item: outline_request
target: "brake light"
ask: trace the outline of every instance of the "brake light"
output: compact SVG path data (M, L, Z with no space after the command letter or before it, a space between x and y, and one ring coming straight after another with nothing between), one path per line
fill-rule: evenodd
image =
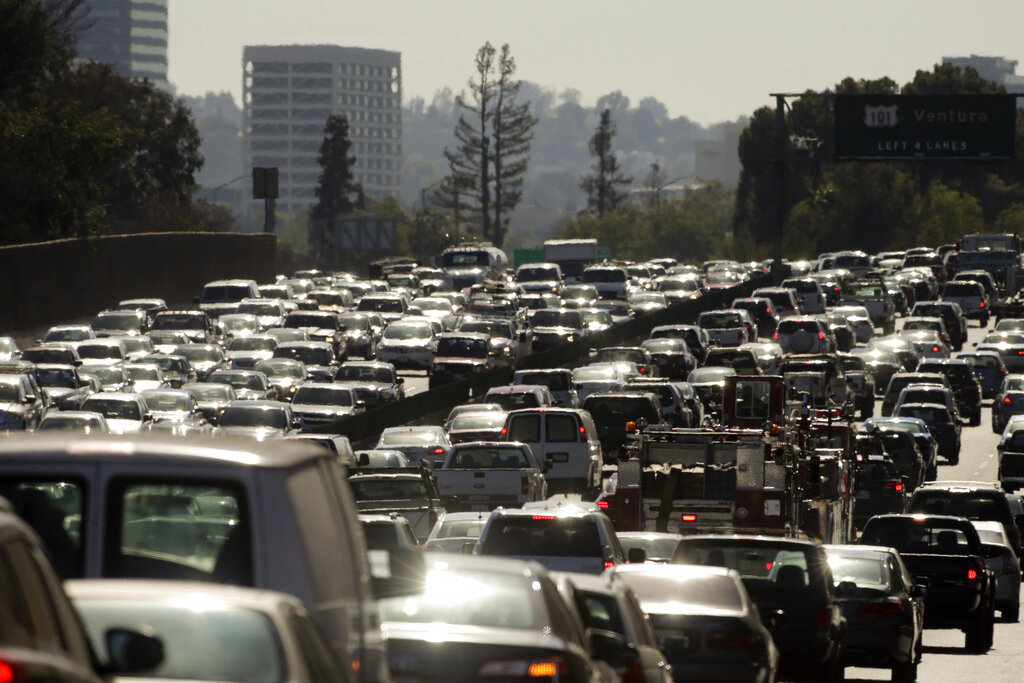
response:
M550 515L533 515L531 518L534 520L554 520L556 516Z
M773 339L778 341L779 335L778 331L777 333L776 331L773 335Z
M681 518L681 522L692 523L697 521L697 515L693 514L685 513L687 514L682 514Z
M436 447L433 451L434 455L439 455L444 453L444 449L441 447Z
M1003 403L1007 405L1012 405L1013 401L1012 400L1009 396L1005 396L1003 400Z
M885 600L876 602L866 602L859 605L858 610L859 614L880 615L895 615L902 614L903 610L902 604L897 600Z
M933 346L932 349L933 352L939 352L939 347L937 346Z
M765 570L770 572L772 568L774 563L772 562L765 562Z
M507 427L503 427L501 430L500 435L502 440L503 440L507 437L508 433L508 431Z
M597 501L597 507L600 509L604 510L609 509L610 505L609 501L605 500L599 500L601 501Z
M975 580L978 578L978 574L976 570L974 569L969 569L967 573L967 576L968 580Z
M985 305L984 301L979 301L979 307L984 309Z
M887 482L885 486L888 488L891 488L898 492L902 492L904 489L904 485L900 482Z
M587 440L586 431L584 426L580 426L579 429L580 438L580 442L587 442Z
M759 645L758 639L756 635L747 631L714 631L707 634L706 639L707 647L713 649L728 649L732 650L745 649L752 649Z
M11 683L15 680L14 669L10 664L4 661L0 660L0 683Z
M824 633L828 631L831 620L831 611L830 607L826 606L819 609L816 619L816 631L820 633Z
M818 334L819 341L824 339L824 335L823 332L819 331Z
M766 306L765 311L768 315L769 314L771 313L771 309L767 307Z

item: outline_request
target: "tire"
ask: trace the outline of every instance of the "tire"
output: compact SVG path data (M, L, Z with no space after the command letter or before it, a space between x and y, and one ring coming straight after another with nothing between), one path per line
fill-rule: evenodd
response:
M980 327L983 328L987 327L989 322L989 317L990 316L986 315L980 319Z
M912 661L905 663L898 663L893 666L890 680L894 683L914 683L917 679L917 663Z
M1008 609L1003 609L1001 612L1002 619L1007 622L1015 623L1019 621L1020 606L1019 601L1010 606Z
M862 420L865 419L872 418L874 414L874 404L873 395L862 402L860 411Z
M959 452L957 452L947 457L947 463L950 465L957 465L959 461Z
M814 343L814 338L810 333L803 330L798 330L790 336L788 345L792 352L797 353L806 353L810 352Z
M845 667L843 666L841 656L837 655L819 671L811 674L808 679L812 683L843 683L845 680Z
M981 409L980 405L976 412L971 416L969 425L975 427L981 425Z
M965 648L971 652L980 654L986 652L991 648L994 632L994 615L990 610L986 617L978 620L966 629L965 636Z

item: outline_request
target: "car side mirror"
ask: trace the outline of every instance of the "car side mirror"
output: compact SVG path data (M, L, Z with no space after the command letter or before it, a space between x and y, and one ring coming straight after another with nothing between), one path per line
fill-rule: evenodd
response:
M593 629L588 632L591 651L594 658L607 663L617 669L627 669L639 663L639 654L635 646L631 644L620 634L608 630Z
M398 377L396 381L397 384L402 385L406 382L405 381L404 378L400 377Z
M915 598L924 598L927 592L927 587L922 584L915 584L911 586L909 593L910 597Z
M1001 557L1003 550L1003 546L996 544L982 543L982 552L985 557L991 559Z
M164 659L164 648L162 640L153 633L121 628L111 628L105 632L105 640L107 660L106 665L101 667L101 673L107 675L130 675L150 671L160 665Z
M646 551L642 548L634 547L629 549L627 557L628 564L642 564L646 562L647 556Z
M354 404L356 408L361 408L365 409L366 405L365 401L360 400L356 400Z

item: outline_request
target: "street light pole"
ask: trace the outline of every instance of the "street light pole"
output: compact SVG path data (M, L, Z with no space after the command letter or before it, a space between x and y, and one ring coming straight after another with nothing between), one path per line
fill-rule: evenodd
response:
M233 184L239 181L250 177L250 174L245 174L212 188L213 196L213 202L216 204L218 200L218 194L219 190L223 188Z
M426 197L428 191L444 182L444 178L443 178L421 189L421 211L425 212L426 206Z

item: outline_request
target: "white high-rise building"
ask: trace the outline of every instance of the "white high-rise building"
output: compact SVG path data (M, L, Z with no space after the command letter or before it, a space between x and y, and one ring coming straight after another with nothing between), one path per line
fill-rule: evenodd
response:
M399 52L327 45L289 45L285 46L246 46L243 55L243 160L245 172L254 167L278 167L279 177L278 212L292 212L316 204L315 190L320 172L317 156L328 115L341 113L348 117L352 145L351 154L356 157L355 178L369 198L398 195L401 180L402 132L401 109L401 56Z
M81 10L89 26L79 35L76 50L78 59L109 63L118 74L134 78L148 78L158 87L168 89L167 73L168 69L167 47L168 37L168 0L87 0Z

